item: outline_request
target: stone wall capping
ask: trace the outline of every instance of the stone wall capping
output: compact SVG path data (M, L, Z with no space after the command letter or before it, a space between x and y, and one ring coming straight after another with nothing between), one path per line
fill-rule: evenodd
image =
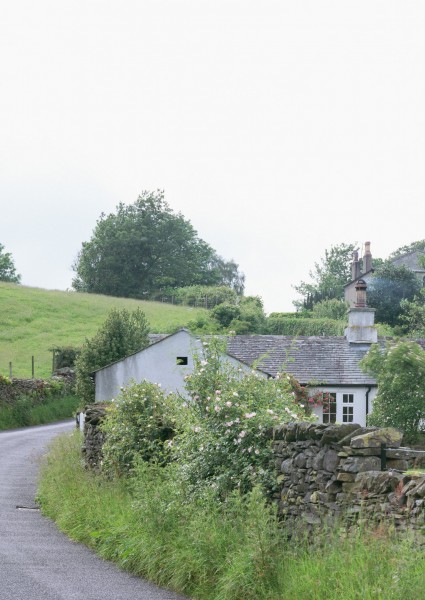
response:
M403 436L402 432L396 428L388 427L387 428L383 428L361 435L353 437L350 442L350 446L353 448L378 448L384 443L389 448L399 448L401 444Z

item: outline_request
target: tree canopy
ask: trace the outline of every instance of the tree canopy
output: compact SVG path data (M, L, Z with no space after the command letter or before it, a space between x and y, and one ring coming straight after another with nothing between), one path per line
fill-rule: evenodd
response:
M132 205L118 204L116 212L108 215L102 214L97 222L90 241L84 243L73 266L76 276L73 281L74 290L126 297L145 298L160 290L195 285L227 285L242 293L244 286L244 276L238 270L238 265L232 260L226 261L209 245L201 239L189 221L180 213L174 213L166 202L162 191L150 192L144 191Z
M0 281L15 283L20 283L20 275L17 274L16 271L12 255L11 253L5 251L4 245L0 243Z
M375 271L368 286L368 305L376 309L376 320L381 323L386 323L392 326L400 325L400 317L403 311L403 305L400 303L404 300L411 301L420 292L420 283L414 272L403 266L396 267L391 261L384 261Z
M409 253L416 251L425 252L425 238L424 240L420 240L401 247L392 252L389 258L394 259Z
M297 286L293 287L303 299L294 301L294 305L298 308L304 308L311 309L317 303L324 300L335 299L343 299L344 295L344 285L348 283L351 279L351 268L353 253L356 247L356 243L348 244L343 243L338 245L332 246L329 250L325 250L325 257L315 263L314 268L309 274L312 281L307 283L303 281Z

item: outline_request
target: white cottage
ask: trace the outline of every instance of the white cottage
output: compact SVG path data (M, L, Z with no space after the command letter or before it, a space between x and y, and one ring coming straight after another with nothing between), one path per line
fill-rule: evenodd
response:
M329 392L333 401L326 413L320 406L314 410L321 421L329 423L336 422L344 423L353 422L365 425L367 414L371 412L373 399L377 392L376 380L362 372L359 363L368 351L371 344L377 341L377 333L374 324L374 309L366 307L366 284L362 279L356 283L357 302L349 311L349 323L344 336L327 336L297 337L274 335L252 335L232 336L227 339L227 352L223 359L249 371L254 363L258 372L271 378L284 371L290 373L304 386L308 386L313 391ZM185 397L184 376L193 370L193 356L202 353L202 341L183 328L175 334L153 336L149 347L95 372L96 391L95 398L96 402L113 399L119 392L120 388L127 385L132 381L140 382L145 379L160 384L165 391L176 391Z

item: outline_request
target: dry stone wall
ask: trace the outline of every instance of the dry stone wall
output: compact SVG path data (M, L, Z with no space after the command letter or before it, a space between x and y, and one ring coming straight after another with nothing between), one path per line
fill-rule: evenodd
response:
M84 433L84 442L82 448L83 455L86 466L96 471L100 471L102 460L102 449L104 438L104 436L99 427L106 414L106 405L101 403L86 406L85 410Z
M362 427L356 424L330 425L303 423L289 423L273 430L273 446L278 477L279 491L276 495L280 514L291 526L301 522L312 525L326 523L331 524L338 517L366 520L374 519L394 524L399 530L409 528L425 532L425 475L404 473L407 469L425 466L425 452L401 447L402 435L398 430L390 428L382 429Z

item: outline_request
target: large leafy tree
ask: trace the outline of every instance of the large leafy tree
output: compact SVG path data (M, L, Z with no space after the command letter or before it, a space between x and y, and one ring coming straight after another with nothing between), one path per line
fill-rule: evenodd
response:
M165 201L163 191L143 192L134 204L129 205L119 204L115 213L101 215L94 230L91 240L83 243L82 248L73 267L77 274L72 284L77 291L82 291L127 297L142 298L160 290L192 285L220 285L224 284L236 287L240 293L243 289L243 277L238 271L238 265L232 261L227 262L218 255L206 242L199 238L191 223L180 214L174 213Z
M303 299L294 301L294 305L298 308L306 308L311 309L315 304L324 300L335 299L343 299L344 295L344 285L351 280L351 265L356 244L347 244L343 243L332 247L325 251L325 257L315 263L314 268L309 274L311 279L310 283L303 281L297 286L293 287Z
M403 311L403 300L411 301L420 292L420 283L414 272L403 266L397 267L389 260L382 263L375 271L368 285L368 305L376 309L376 320L382 323L386 323L392 326L400 325L400 317Z
M373 410L368 420L368 424L385 427L390 426L397 427L404 431L408 440L413 442L417 438L420 424L425 419L425 352L416 342L400 342L390 344L384 350L377 345L372 345L371 349L361 362L362 369L377 378L378 392L373 404Z
M16 272L12 255L8 252L5 252L5 248L3 244L0 243L0 281L15 283L20 283L20 276Z

